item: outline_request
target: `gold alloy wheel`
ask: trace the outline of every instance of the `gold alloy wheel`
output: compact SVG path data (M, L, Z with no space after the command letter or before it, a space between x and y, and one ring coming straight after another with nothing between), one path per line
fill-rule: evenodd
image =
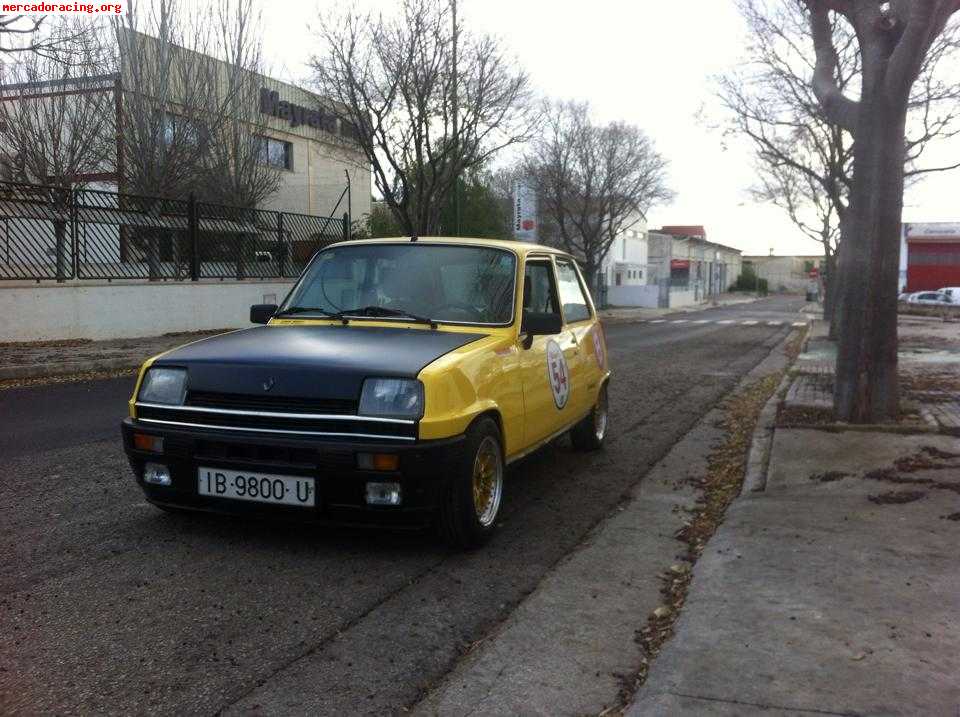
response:
M477 518L482 526L489 527L495 520L498 512L502 494L503 474L503 462L497 442L490 436L486 436L481 443L476 454L473 467L473 498Z

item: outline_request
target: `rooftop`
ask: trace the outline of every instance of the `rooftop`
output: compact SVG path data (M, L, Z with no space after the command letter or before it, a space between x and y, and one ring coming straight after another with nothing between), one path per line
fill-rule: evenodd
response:
M668 234L677 237L694 237L706 239L707 234L704 226L700 225L666 225L657 230L659 233Z

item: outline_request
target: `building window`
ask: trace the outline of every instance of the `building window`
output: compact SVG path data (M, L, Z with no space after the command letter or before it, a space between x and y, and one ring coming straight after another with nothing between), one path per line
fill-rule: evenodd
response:
M293 145L289 142L268 137L258 136L256 138L258 145L261 163L280 169L292 170L293 160Z
M207 136L207 130L203 123L197 120L170 113L164 113L162 120L162 137L165 146L183 149L193 149L202 150Z

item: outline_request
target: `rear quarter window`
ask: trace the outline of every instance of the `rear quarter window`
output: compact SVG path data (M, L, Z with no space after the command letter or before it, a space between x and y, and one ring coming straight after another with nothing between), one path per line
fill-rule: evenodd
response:
M585 320L591 318L589 303L580 282L575 268L569 259L556 259L558 290L565 320L569 323Z

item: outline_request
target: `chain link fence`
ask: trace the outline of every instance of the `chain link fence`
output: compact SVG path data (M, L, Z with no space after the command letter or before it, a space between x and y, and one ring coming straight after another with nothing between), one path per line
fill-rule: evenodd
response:
M335 218L210 204L192 200L170 199L88 189L74 189L0 181L0 280L123 280L186 281L204 279L257 279L297 277L318 249L349 237L349 217Z

